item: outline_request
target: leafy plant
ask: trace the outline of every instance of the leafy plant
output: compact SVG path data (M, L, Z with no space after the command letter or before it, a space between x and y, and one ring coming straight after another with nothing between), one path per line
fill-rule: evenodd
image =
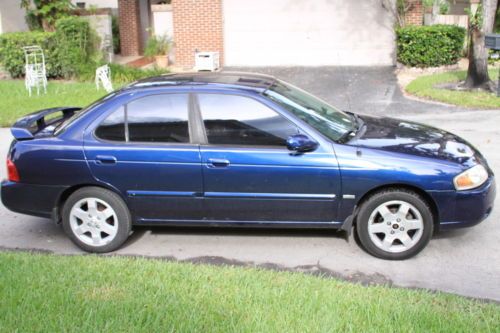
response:
M434 4L435 0L423 0L423 2L422 3L424 8L432 8Z
M483 22L483 13L482 6L483 5L479 4L475 12L473 12L468 8L464 9L465 13L469 16L469 30L478 29L482 28Z
M25 69L25 57L22 47L33 45L37 45L41 46L45 54L47 75L50 77L54 77L58 76L57 69L56 60L53 56L54 50L54 33L50 32L43 32L38 31L34 32L23 32L5 33L0 35L0 61L5 69L9 72L12 77L19 77L24 75Z
M54 31L56 22L61 18L69 16L70 10L74 8L74 7L70 0L21 0L21 7L25 9L27 13L27 16L31 22L31 26L41 26L46 31ZM38 21L36 24L32 21Z
M449 25L435 25L431 26L412 26L401 28L396 30L397 40L397 53L398 61L406 65L417 67L428 67L453 64L457 62L460 58L464 43L465 33L465 29L457 26Z
M439 13L442 15L447 15L450 9L450 5L448 1L446 0L441 0L439 3Z
M98 51L99 45L99 38L88 22L80 17L73 16L64 18L57 21L56 26L56 31L54 36L57 46L54 52L57 59L57 63L60 67L60 76L67 78L76 76L83 67L96 63L100 60L101 55Z
M111 73L111 77L113 84L123 84L138 80L144 78L154 76L156 76L167 73L169 71L155 68L149 69L143 69L135 68L117 64L109 64ZM87 66L79 73L78 78L79 81L87 82L93 82L95 78L95 71L96 67L103 64L97 64L94 66Z
M62 77L69 78L77 76L84 68L89 66L95 69L95 65L98 61L101 55L97 52L99 41L97 35L91 28L87 21L78 17L69 17L59 20L56 24L56 32L25 32L7 33L0 35L0 61L12 77L20 77L24 75L24 71L25 59L22 47L33 45L40 45L44 51L46 61L47 77Z
M171 40L165 35L158 36L152 35L149 39L147 43L146 47L143 54L150 57L155 56L167 55L170 51L172 44Z

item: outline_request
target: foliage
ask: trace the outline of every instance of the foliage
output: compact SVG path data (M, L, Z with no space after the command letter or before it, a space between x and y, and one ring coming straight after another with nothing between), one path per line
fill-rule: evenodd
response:
M406 65L416 67L427 67L454 64L459 60L464 43L465 29L457 26L447 25L435 25L431 26L412 26L396 29L397 39L397 43L398 61Z
M482 28L483 24L483 13L482 6L483 5L479 4L475 12L472 12L468 7L464 10L469 17L469 30L480 29Z
M163 55L168 55L169 52L171 48L171 40L165 35L158 36L154 35L152 35L148 40L146 47L144 51L144 55L149 57Z
M60 71L59 76L67 78L75 77L82 69L97 62L102 55L98 52L99 44L99 39L95 31L91 28L89 23L84 19L72 15L71 17L63 18L57 21L56 26L56 31L54 38L57 45L54 52Z
M500 319L500 306L493 302L486 302L444 293L384 286L364 286L334 279L300 273L238 267L199 265L141 258L87 255L83 256L59 256L43 254L5 252L0 254L0 311L2 318L0 329L6 332L246 332L491 332L497 330Z
M13 78L24 76L24 71L25 59L22 47L32 45L40 45L44 51L46 62L47 74L49 78L59 77L70 78L75 77L83 68L94 65L101 56L97 51L99 42L97 35L91 28L87 21L78 17L69 17L59 20L56 24L56 32L26 32L6 33L0 35L0 61Z
M113 84L119 84L119 85L127 83L151 76L155 76L163 74L168 73L168 71L155 68L151 69L142 69L129 67L117 64L109 64L111 73L112 80ZM88 66L79 73L78 80L83 81L88 81L92 82L95 78L95 67ZM102 65L100 64L95 66Z
M479 91L466 91L442 89L435 87L441 84L452 83L457 83L463 81L466 76L466 71L455 71L423 76L414 80L406 87L406 91L411 94L421 97L459 106L477 108L496 109L500 109L500 98L496 97L495 93ZM498 69L491 69L489 72L490 77L495 81L498 77Z
M424 8L432 8L434 4L434 2L437 0L423 0L423 2L422 3Z
M119 18L114 15L112 15L112 34L113 52L116 54L120 53L121 49L120 40L119 21L118 19Z
M49 31L53 31L55 27L55 23L60 19L69 15L69 13L73 6L70 0L21 0L21 7L26 9L28 19L33 22L31 26L35 26L43 27L44 30ZM38 21L37 25L32 21ZM34 7L31 7L33 3Z
M449 12L450 8L450 5L448 1L446 0L441 0L439 3L439 12L441 15L445 15Z
M45 56L47 75L50 77L58 76L58 70L57 61L54 57L55 44L54 39L54 33L50 32L23 32L5 33L0 35L0 61L5 69L9 72L12 77L19 77L24 75L25 67L25 58L22 46L38 45L42 47Z

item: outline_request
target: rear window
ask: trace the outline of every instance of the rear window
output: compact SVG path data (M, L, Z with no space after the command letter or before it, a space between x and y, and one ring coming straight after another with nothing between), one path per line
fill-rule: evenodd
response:
M149 96L135 100L121 107L107 117L99 126L96 130L96 136L104 140L132 142L153 142L176 143L186 143L190 142L188 118L188 94L161 94Z

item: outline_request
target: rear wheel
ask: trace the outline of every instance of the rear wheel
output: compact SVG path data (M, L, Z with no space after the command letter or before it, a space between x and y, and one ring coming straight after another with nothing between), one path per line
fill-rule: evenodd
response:
M74 243L84 250L90 252L103 253L115 250L121 246L128 237L131 229L131 221L130 214L126 205L120 197L115 193L99 187L87 187L78 190L69 197L64 205L62 213L63 217L63 227L66 233Z
M428 244L433 232L433 217L430 208L424 199L414 192L396 189L383 191L375 194L369 198L361 205L357 219L357 232L360 242L367 252L377 257L392 260L400 260L409 258L417 254Z

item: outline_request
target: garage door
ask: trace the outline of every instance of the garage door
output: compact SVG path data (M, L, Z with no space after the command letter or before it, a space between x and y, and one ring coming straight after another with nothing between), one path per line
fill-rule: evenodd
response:
M380 0L223 0L225 66L298 66L347 65L393 65L395 60L394 24L390 12L383 8Z

